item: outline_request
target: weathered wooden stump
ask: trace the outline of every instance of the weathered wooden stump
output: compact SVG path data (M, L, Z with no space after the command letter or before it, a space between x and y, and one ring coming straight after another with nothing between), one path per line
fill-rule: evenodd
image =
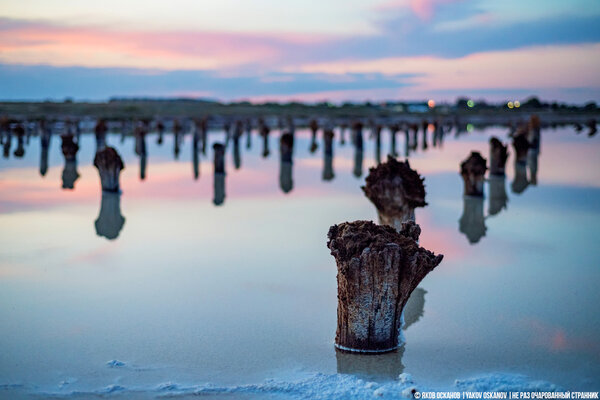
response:
M392 226L398 230L402 229L402 223L415 220L415 207L426 207L424 180L418 173L410 167L408 160L401 163L389 155L387 162L370 169L369 174L366 179L366 185L362 187L365 194L377 209L380 224Z
M483 197L483 190L485 171L487 170L486 161L479 152L471 152L469 157L461 163L460 168L461 166L460 173L464 182L464 195L467 196Z
M508 156L507 146L503 145L501 141L495 137L490 138L490 175L501 176L505 176L505 166Z
M94 165L98 170L100 177L102 190L110 192L118 192L120 188L119 179L121 170L124 169L124 164L121 158L115 149L111 147L105 147L104 149L97 152L94 159Z
M378 353L393 351L398 347L398 338L402 323L402 312L411 293L428 273L441 263L442 257L420 247L417 243L420 232L420 227L412 222L407 222L399 232L388 226L375 224L369 221L354 221L332 226L329 231L327 245L336 260L338 271L337 277L338 287L338 314L335 344L338 349L351 352Z
M516 134L513 139L513 147L515 151L515 162L521 164L526 164L527 155L528 151L531 146L526 137L526 135L522 134Z

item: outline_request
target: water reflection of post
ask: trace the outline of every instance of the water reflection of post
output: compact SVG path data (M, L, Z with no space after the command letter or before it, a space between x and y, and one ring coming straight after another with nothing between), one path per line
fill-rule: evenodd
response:
M390 153L393 157L397 157L398 156L397 149L397 134L400 129L400 128L399 124L393 123L395 124L390 124L388 128L390 133Z
M333 169L333 147L334 131L330 128L325 129L323 134L324 146L324 165L323 169L322 178L325 181L330 181L335 177Z
M142 122L142 124L136 127L135 134L135 152L140 158L140 180L145 180L146 176L147 154L146 138L147 130L147 126L145 122Z
M285 193L289 193L293 188L293 180L292 176L293 162L293 157L294 137L291 133L287 132L282 134L280 140L280 168L279 181L281 190Z
M527 156L527 165L529 169L529 183L534 186L538 185L537 184L538 162L539 151L535 149L529 149Z
M374 136L375 136L375 159L377 164L381 164L381 134L382 126L378 124L372 127Z
M486 168L486 160L481 156L479 152L472 152L468 159L461 163L461 173L464 183L463 208L463 213L459 221L459 231L465 234L471 244L477 243L486 234L486 229L483 208L484 197L483 186Z
M182 128L180 123L176 118L173 122L174 147L173 151L174 153L174 159L176 160L179 158L180 148L181 132Z
M352 138L352 142L355 148L354 159L354 167L353 172L354 176L358 178L362 176L363 160L363 135L362 131L363 125L361 122L355 122L353 125Z
M163 141L163 138L165 127L162 121L158 121L156 125L156 127L158 134L157 143L158 145L162 145Z
M102 190L102 196L100 212L98 217L95 222L95 226L97 234L111 240L117 238L123 226L125 219L121 214L120 205L120 188L119 179L121 170L124 169L123 161L115 149L111 147L106 147L95 154L94 165L98 170L100 178Z
M329 230L327 246L336 260L338 271L338 313L335 346L342 351L366 353L382 353L396 350L399 345L399 335L402 324L402 314L409 297L421 280L439 264L443 257L418 246L417 242L421 228L413 222L407 222L399 232L388 226L376 225L369 221L356 221L332 226Z
M342 146L345 145L346 141L345 137L346 133L345 132L348 127L348 125L346 122L342 122L340 125L340 143Z
M425 120L423 121L422 122L422 130L423 134L422 136L423 140L422 145L422 150L427 150L428 148L428 129L429 125L427 121Z
M506 192L505 183L506 178L505 173L505 166L508 155L507 146L503 145L501 141L495 137L490 138L490 174L488 179L490 195L489 196L489 207L488 211L489 215L495 215L505 208L508 200Z
M201 150L203 155L206 155L206 151L208 139L208 118L204 116L199 122L197 126L200 132L200 137L202 145L202 150Z
M402 359L405 349L404 343L394 352L382 354L353 354L341 351L336 349L337 373L342 374L354 375L363 379L374 380L387 380L396 379L404 370ZM417 288L410 296L404 308L404 325L401 329L405 330L420 319L424 314L425 295L427 292L421 288Z
M44 177L47 172L48 166L48 153L51 141L52 133L52 129L49 122L47 124L45 120L45 122L42 129L40 141L41 145L40 170L40 174Z
M233 142L233 155L234 167L237 171L241 166L240 140L244 130L242 121L236 121L232 140Z
M313 118L310 122L309 127L311 131L311 140L309 148L310 153L314 153L318 148L317 138L318 128L319 130L318 122L314 119Z
M197 122L193 133L192 146L192 159L194 179L195 180L199 179L200 174L199 151L200 134L198 130L198 125Z
M2 140L3 150L3 158L9 158L12 144L12 134L8 118L2 117L0 120L0 139Z
M13 155L17 158L22 158L24 155L25 151L24 147L25 129L24 129L22 124L18 124L14 129L14 133L17 138L17 147L14 152Z
M418 124L411 124L410 126L412 133L410 143L410 150L414 152L415 151L417 150L418 144L418 136L419 128Z
M94 130L96 139L96 152L100 151L106 147L106 140L107 126L105 120L101 119L100 118L97 122Z
M77 170L77 161L76 156L79 149L78 143L74 142L74 137L72 134L69 134L61 136L62 141L61 148L65 161L65 163L62 174L62 189L74 189L74 183L79 177Z
M252 122L250 118L247 118L245 123L246 139L246 149L251 149L252 145Z
M214 194L213 203L218 206L223 204L225 199L225 178L226 174L225 167L225 146L220 143L216 143L213 145L214 159Z
M263 119L264 118L260 118L258 122L259 132L263 140L263 144L262 157L265 158L270 154L269 143L269 137L270 129L266 123Z
M414 170L410 166L408 161L400 162L389 155L387 162L370 169L366 181L366 185L362 187L365 194L377 209L380 224L389 225L400 231L404 222L415 221L415 208L426 206L425 197L424 179Z
M515 174L511 187L513 193L520 194L526 189L529 184L527 176L527 155L530 147L529 143L523 134L518 134L513 139L513 147L515 151L515 160L514 164Z

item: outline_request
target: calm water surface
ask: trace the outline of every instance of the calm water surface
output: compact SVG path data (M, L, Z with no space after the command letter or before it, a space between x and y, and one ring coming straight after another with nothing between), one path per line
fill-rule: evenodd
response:
M410 153L410 164L425 177L429 207L417 210L416 219L422 228L421 245L446 257L440 266L427 276L413 296L406 312L405 346L397 353L374 357L336 354L333 344L336 322L336 265L325 244L329 225L345 221L377 218L376 210L360 190L369 167L375 165L374 140L366 140L361 178L354 177L355 151L348 141L343 147L335 136L334 180L323 181L323 144L311 155L309 131L300 129L296 134L292 190L286 194L280 189L279 132L270 134L271 156L262 159L262 139L254 134L251 149L240 139L241 169L234 169L232 146L228 147L224 205L214 206L212 146L200 158L198 180L194 179L192 139L188 134L181 143L179 158L174 160L172 134L159 147L154 134L147 137L148 155L145 181L140 180L140 162L133 138L109 134L108 143L117 148L127 166L121 175L122 195L103 199L97 172L92 163L96 146L94 135L82 134L74 190L61 189L64 161L58 134L51 138L46 176L40 176L40 139L32 136L23 159L0 159L0 397L117 395L129 398L169 394L186 396L185 387L217 388L213 394L233 392L238 397L305 397L330 378L337 387L370 380L380 384L407 372L419 388L456 389L455 380L490 374L520 374L570 390L600 390L600 269L600 141L566 128L543 130L540 156L526 167L515 168L512 147L507 165L507 179L487 184L484 203L464 202L458 164L474 149L488 158L488 141L491 134L508 141L505 129L492 128L455 137L453 132L438 146ZM383 131L382 158L389 150L388 133ZM223 142L223 132L210 132L210 142ZM404 151L404 135L398 135L398 150ZM503 189L509 199L503 208ZM340 382L338 373L351 375Z

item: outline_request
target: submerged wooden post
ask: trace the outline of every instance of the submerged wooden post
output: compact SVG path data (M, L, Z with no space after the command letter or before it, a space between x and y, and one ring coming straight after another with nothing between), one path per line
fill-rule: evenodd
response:
M285 193L289 193L293 188L292 167L293 169L293 159L294 137L292 133L286 132L280 136L280 168L279 181L281 190Z
M513 145L515 152L515 162L521 164L526 164L527 156L528 151L531 146L524 134L517 134L513 139Z
M503 145L501 141L495 137L490 138L490 175L501 176L505 175L505 166L508 156L507 146Z
M102 189L103 191L114 192L118 192L120 188L119 182L119 178L121 170L124 169L124 164L121 158L115 149L111 147L105 147L105 148L97 152L94 159L94 165L98 170L100 177Z
M324 153L323 151L324 159L324 163L322 177L323 181L329 181L333 179L335 175L333 169L333 145L334 133L333 129L328 128L324 130L323 138L324 142Z
M65 161L65 165L62 174L62 189L73 189L75 181L80 177L77 171L77 164L76 155L79 149L78 143L74 141L74 137L73 134L68 134L60 136L62 140L61 148Z
M460 172L464 182L464 195L467 196L483 197L483 188L485 171L487 170L486 161L479 152L471 152L469 157L460 164Z
M377 209L380 224L389 225L400 231L403 222L415 221L415 207L426 207L425 196L424 179L414 170L410 166L408 161L400 162L389 155L387 162L370 169L366 181L366 185L361 188Z
M338 290L338 312L335 346L342 351L369 353L379 353L392 351L398 348L403 309L410 295L424 277L442 261L443 257L418 246L417 242L421 228L413 222L407 222L399 232L389 226L377 225L370 221L356 221L334 225L329 229L327 246L336 260L338 272L337 276Z

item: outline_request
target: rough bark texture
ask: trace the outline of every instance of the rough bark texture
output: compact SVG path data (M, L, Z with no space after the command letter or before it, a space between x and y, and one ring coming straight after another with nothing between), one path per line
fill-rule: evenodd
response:
M508 156L507 146L503 145L501 141L495 137L490 138L490 174L492 175L501 176L505 175L505 166Z
M460 172L464 182L464 195L467 196L483 197L483 187L485 171L487 170L486 161L479 152L472 152L468 158L462 162L460 166L461 168Z
M124 164L121 158L115 149L111 147L105 147L105 148L97 152L94 159L94 166L98 169L101 181L101 185L103 190L111 192L119 192L119 178L121 170L124 169Z
M402 311L410 295L424 277L440 263L443 257L420 247L416 241L420 232L419 226L410 221L400 232L389 226L377 225L369 221L356 221L332 226L328 234L328 247L336 260L338 271L337 277L338 287L338 322L335 343L339 350L372 353L391 351L398 347L398 337L402 322Z
M365 194L376 207L382 224L394 226L398 230L403 222L414 221L414 208L426 206L424 180L417 172L410 167L408 160L401 163L389 155L387 162L370 169L366 181L366 185L362 187Z

